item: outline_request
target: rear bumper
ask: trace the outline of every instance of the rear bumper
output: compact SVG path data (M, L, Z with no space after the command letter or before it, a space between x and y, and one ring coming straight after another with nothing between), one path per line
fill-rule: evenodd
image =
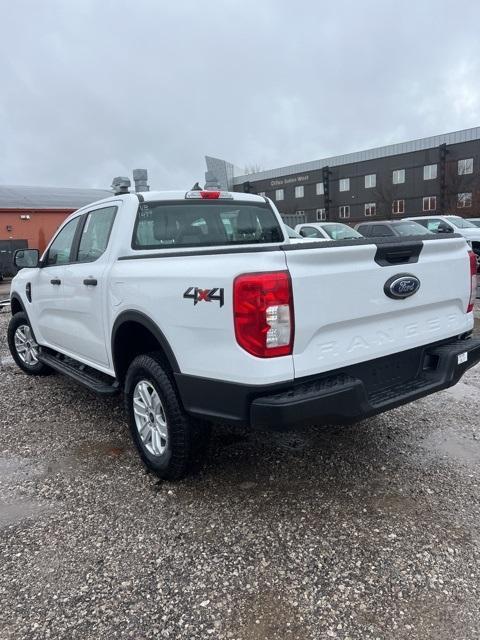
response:
M181 374L175 374L180 395L185 408L192 415L214 420L218 420L260 428L287 429L297 425L355 421L393 408L454 385L468 369L480 361L480 338L459 339L455 338L354 365L320 375L286 383L261 387L200 378Z
M420 356L416 377L389 384L369 385L367 380L345 373L293 385L290 389L279 393L256 398L251 405L251 426L285 429L294 424L323 421L353 421L370 416L412 401L456 384L468 368L480 362L480 339L470 338L424 349ZM397 358L392 357L392 367Z

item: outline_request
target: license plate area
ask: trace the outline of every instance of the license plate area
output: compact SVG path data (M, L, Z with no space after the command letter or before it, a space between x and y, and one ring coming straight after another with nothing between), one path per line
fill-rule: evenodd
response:
M364 383L370 394L374 393L382 389L386 389L411 380L417 377L423 369L425 349L421 347L396 354L380 358L366 363L362 363L354 367L355 373ZM434 363L429 363L429 369L435 367Z

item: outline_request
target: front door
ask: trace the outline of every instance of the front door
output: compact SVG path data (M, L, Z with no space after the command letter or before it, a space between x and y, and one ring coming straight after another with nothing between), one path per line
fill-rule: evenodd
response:
M62 335L63 349L73 356L85 361L108 367L109 363L108 352L106 347L105 318L107 299L105 288L104 275L108 265L108 243L117 208L109 204L91 211L84 215L83 225L79 233L77 254L75 260L65 266L62 283L63 287L62 295L64 327Z
M62 227L52 242L44 259L44 264L42 268L38 269L31 282L31 291L34 313L29 314L35 336L41 344L55 348L62 346L64 339L64 327L63 282L65 266L71 261L76 237L81 217L77 216Z

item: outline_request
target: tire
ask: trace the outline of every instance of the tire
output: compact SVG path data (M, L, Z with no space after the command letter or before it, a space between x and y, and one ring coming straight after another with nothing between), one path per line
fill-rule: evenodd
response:
M7 334L9 348L12 356L18 367L26 373L30 375L47 375L52 373L52 369L37 360L39 348L29 322L27 315L23 312L19 312L14 315L9 322Z
M148 470L165 480L179 480L199 468L205 457L209 439L209 425L189 417L181 405L174 384L162 365L160 354L150 353L135 358L128 369L125 382L125 400L129 418L130 432L141 459Z

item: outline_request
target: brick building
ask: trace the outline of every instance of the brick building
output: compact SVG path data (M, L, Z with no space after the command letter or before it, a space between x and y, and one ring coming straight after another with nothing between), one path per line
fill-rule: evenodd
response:
M27 240L29 247L44 250L48 242L58 227L68 215L77 209L90 203L111 195L112 191L95 189L57 188L22 186L0 186L0 240Z

